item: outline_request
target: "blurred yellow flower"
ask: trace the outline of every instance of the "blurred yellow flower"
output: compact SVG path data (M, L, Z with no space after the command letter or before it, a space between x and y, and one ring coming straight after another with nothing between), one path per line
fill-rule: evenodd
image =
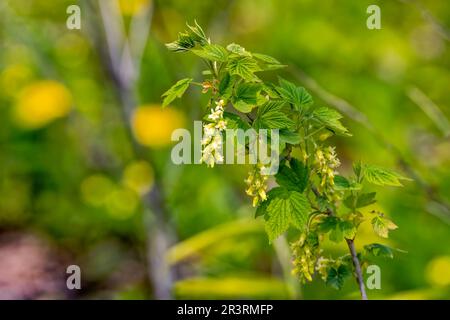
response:
M19 96L14 109L14 115L15 119L19 125L25 128L33 129L42 127L56 119L64 116L68 114L72 105L72 98L70 93L65 86L55 81L47 80L43 80L29 85L23 89Z
M151 0L119 0L119 3L120 9L123 15L128 16L132 16L132 15L140 13L149 4Z
M162 147L171 143L171 134L175 129L183 127L185 120L184 115L180 112L169 107L164 109L159 105L146 105L137 108L133 116L132 125L135 137L139 143L152 147Z
M148 162L144 161L136 161L126 166L123 176L123 182L125 186L139 194L144 194L150 190L153 184L153 171L151 167Z
M428 263L426 270L426 277L429 283L433 285L441 286L445 286L450 285L450 256L440 256L435 258Z

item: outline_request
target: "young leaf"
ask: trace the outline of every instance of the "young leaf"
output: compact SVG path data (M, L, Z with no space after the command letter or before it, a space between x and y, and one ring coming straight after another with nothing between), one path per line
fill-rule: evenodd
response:
M290 103L296 106L299 111L302 108L310 106L313 102L312 97L306 90L306 89L302 87L298 87L294 84L282 78L279 78L279 86L277 90L282 97L284 99Z
M164 98L162 106L164 107L171 103L171 102L177 98L181 98L181 97L187 89L192 81L193 79L189 78L185 78L185 79L180 80L176 83L161 96Z
M279 185L284 187L289 190L293 190L302 193L305 189L307 184L308 178L308 170L306 166L302 163L296 159L292 158L290 162L291 167L284 165L280 166L279 170L275 177L276 180Z
M307 223L309 213L311 212L311 208L308 199L302 194L293 190L290 195L290 199L292 208L291 222L298 230L303 230Z
M170 43L167 43L166 46L167 47L169 51L180 52L187 51L194 47L195 47L195 42L193 37L187 33L179 33L178 39L177 40Z
M400 180L412 180L402 176L394 171L377 166L373 165L364 165L362 169L364 176L367 180L369 182L373 184L383 186L383 185L396 186L402 186Z
M313 115L318 122L329 130L338 135L342 135L347 136L352 135L348 131L342 124L340 120L343 116L338 112L332 109L325 107L321 107L313 110Z
M256 53L253 53L252 55L259 60L264 62L268 64L277 65L281 65L281 63L276 59L268 55Z
M251 56L251 53L247 51L241 46L237 44L233 43L231 43L225 48L229 51L240 56Z
M219 95L223 97L224 96L228 96L231 94L232 84L233 83L230 75L227 71L220 81L218 91L219 89Z
M244 56L240 57L229 59L227 66L227 70L229 71L231 75L237 75L247 81L251 82L260 81L253 73L261 70L255 60L250 57Z
M236 101L241 100L249 104L251 104L255 105L257 102L257 95L258 93L261 89L261 85L254 83L242 83L237 86L234 98Z
M228 112L224 112L224 118L227 122L227 128L230 129L241 129L246 130L250 128L251 128L250 125L239 116L235 114Z
M371 222L374 232L379 236L383 238L388 238L390 230L394 230L398 228L392 221L381 214L379 214L371 220Z
M335 177L334 175L334 181L335 189L338 190L348 190L350 187L350 182L344 177L340 175L336 175Z
M288 143L294 145L299 144L301 141L301 136L299 133L288 131L290 130L283 129L279 131L280 138L280 142L284 143Z
M287 128L293 125L293 121L287 117L287 116L282 110L284 103L283 101L269 101L259 107L257 117L255 120L254 127L258 129L262 128L271 129L280 129Z
M206 36L203 30L197 22L198 21L194 21L195 26L190 26L188 23L187 26L189 29L189 31L188 31L192 39L197 42L202 46L208 43L209 43L209 39Z
M271 242L284 232L286 231L290 224L292 224L297 228L301 230L305 227L311 208L307 199L304 195L296 191L289 191L285 188L281 188L279 192L267 206L266 210L267 214L267 218L265 226L270 240Z
M393 250L393 249L387 246L378 243L374 243L372 244L366 245L365 244L364 249L367 253L377 257L384 257L392 259L394 257Z
M376 197L376 192L372 192L370 193L364 193L359 195L356 204L356 208L361 208L372 204L376 202L375 195Z
M328 271L328 273L326 281L326 285L332 287L337 290L340 290L343 286L346 278L351 275L351 271L350 270L346 265L343 264L338 267L330 267Z
M265 224L265 228L267 233L269 237L269 241L271 242L288 229L290 222L292 211L291 202L287 199L277 197L271 201L266 210L267 210L268 218Z
M267 207L273 199L286 193L286 189L282 187L275 187L267 192L267 199L259 204L255 214L255 218L259 216L266 215L267 213Z
M328 216L323 220L319 226L319 230L324 233L329 233L329 239L332 241L337 243L342 241L345 237L351 239L356 235L356 229L352 223L348 221L344 221L337 217L332 216Z
M355 196L354 195L350 195L346 198L344 200L344 204L347 208L355 210L355 209L365 207L372 204L376 202L375 195L376 197L376 192L373 192L369 193L364 193L355 198Z
M261 67L262 71L267 71L279 69L287 66L282 64L279 61L272 57L267 55L255 53L253 53L252 56L262 62L262 66Z
M215 44L208 44L199 49L193 49L190 51L202 58L213 61L226 62L228 58L228 53L222 46Z

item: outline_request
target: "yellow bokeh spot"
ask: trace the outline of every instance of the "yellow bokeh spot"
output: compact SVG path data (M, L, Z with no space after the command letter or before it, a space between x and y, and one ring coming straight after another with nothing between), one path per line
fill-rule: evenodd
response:
M95 206L100 206L104 205L109 196L114 190L115 186L113 181L112 181L107 177L101 174L96 174L90 176L83 180L80 187L82 199L88 204Z
M47 80L35 82L23 89L19 96L14 109L14 117L18 124L24 128L33 129L42 127L56 119L64 116L68 114L72 105L72 98L70 93L65 86L55 81Z
M146 105L137 108L133 116L132 123L134 134L138 142L144 145L152 147L162 147L171 143L171 136L173 131L178 128L182 128L185 122L184 115L180 112L169 107L163 109L160 105Z
M128 16L132 16L132 15L141 13L146 7L146 6L150 4L151 0L119 0L119 6L121 11L123 15Z
M148 192L151 188L153 184L154 178L153 171L150 165L145 161L137 161L130 164L125 168L123 176L123 182L125 186L133 190L137 193L142 195Z
M450 256L441 256L436 258L435 258L427 265L426 272L426 277L429 283L433 285L441 286L445 286L450 285Z
M113 218L120 219L126 219L131 217L135 212L138 206L139 202L139 198L137 194L132 190L126 188L122 188L118 187L109 195L106 201L106 207L109 213Z

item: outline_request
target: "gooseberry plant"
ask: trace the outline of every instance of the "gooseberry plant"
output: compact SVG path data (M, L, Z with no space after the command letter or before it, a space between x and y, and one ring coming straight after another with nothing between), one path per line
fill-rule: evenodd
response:
M389 232L397 227L383 212L361 210L376 202L376 193L365 191L367 184L382 186L402 186L401 181L407 179L394 171L377 166L357 162L353 164L353 174L349 177L342 176L337 171L340 165L334 146L327 144L328 138L334 135L352 136L341 122L342 115L334 109L314 106L312 96L303 88L280 77L277 84L265 81L258 75L265 71L271 71L285 67L276 59L268 55L250 52L238 44L232 43L225 47L212 43L199 25L195 22L194 26L187 25L187 30L179 34L178 39L165 45L170 51L191 53L202 59L208 68L202 72L204 79L199 83L190 78L180 80L162 95L164 107L183 95L190 85L200 86L203 93L209 95L203 127L202 152L201 160L211 167L224 159L219 150L225 128L279 129L279 169L275 176L276 186L268 190L268 176L263 173L264 165L260 163L253 165L245 182L247 186L246 193L252 197L257 217L263 217L270 243L291 228L297 230L298 240L291 242L293 271L302 282L312 281L314 276L320 277L328 285L337 289L342 288L345 279L353 275L356 280L363 299L367 299L362 271L373 256L393 257L394 249L379 243L366 244L361 252L356 252L354 242L361 223L369 217L375 234L382 238L388 238ZM350 252L337 258L323 252L322 245L327 238L334 243L346 243Z

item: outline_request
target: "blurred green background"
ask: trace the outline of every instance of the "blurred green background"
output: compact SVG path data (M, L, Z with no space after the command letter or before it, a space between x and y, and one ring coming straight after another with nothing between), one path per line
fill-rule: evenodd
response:
M191 77L200 80L201 65L194 56L169 53L163 45L175 39L187 22L199 21L214 42L225 44L236 42L252 51L270 54L289 66L280 74L304 86L312 93L316 104L334 107L343 112L353 138L332 138L342 162L341 172L346 173L355 159L397 169L415 180L402 188L378 188L379 206L400 226L387 243L408 252L388 261L377 261L382 271L382 290L368 290L369 299L450 299L450 125L450 55L449 44L450 6L448 1L252 0L227 1L143 0L55 1L33 0L5 0L0 6L0 298L96 298L119 299L189 298L358 299L356 284L350 280L341 292L327 287L320 281L301 286L291 275L288 249L283 239L270 246L260 220L253 219L254 210L243 192L246 166L219 166L213 170L200 165L174 166L170 159L172 130L181 127L192 129L192 122L201 118L205 99L195 89L163 111L160 96L177 79ZM78 264L82 271L82 290L66 290L66 266ZM81 10L81 31L66 28L67 6L77 3ZM380 5L382 30L368 30L366 8L371 4ZM374 240L367 226L358 234L357 247ZM345 252L343 247L329 246L330 253Z

